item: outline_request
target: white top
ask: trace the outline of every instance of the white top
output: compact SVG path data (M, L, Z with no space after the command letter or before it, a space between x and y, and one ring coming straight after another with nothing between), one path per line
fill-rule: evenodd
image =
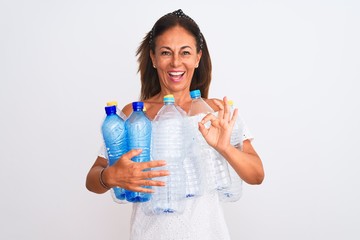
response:
M185 200L185 208L184 213L178 215L170 213L159 215L146 215L141 207L147 203L133 203L133 211L131 219L131 227L130 240L230 240L230 237L217 191L214 190L196 198L190 198ZM240 120L243 130L243 140L249 139L252 140L251 134L242 120ZM106 150L104 146L102 146L99 152L99 156L106 158Z
M142 209L142 203L137 203L133 204L133 212L131 220L131 229L130 240L230 240L229 234L224 217L224 216L216 190L197 198L189 199L185 200L186 204L184 213L177 215L171 213L159 215L145 215Z

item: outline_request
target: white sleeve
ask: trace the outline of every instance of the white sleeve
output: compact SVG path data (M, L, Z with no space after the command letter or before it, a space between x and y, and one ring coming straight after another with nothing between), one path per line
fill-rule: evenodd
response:
M98 152L98 156L103 158L108 159L107 151L106 150L105 144L103 144L100 148Z
M237 120L240 130L242 134L241 138L242 142L246 140L248 140L252 141L254 138L252 134L244 120L240 115L239 113L237 117L238 118Z
M242 124L243 128L243 141L248 140L252 141L254 138L251 132L248 127L243 120L240 120L244 123Z
M120 110L118 110L118 113L121 118L125 121L127 118L127 116Z

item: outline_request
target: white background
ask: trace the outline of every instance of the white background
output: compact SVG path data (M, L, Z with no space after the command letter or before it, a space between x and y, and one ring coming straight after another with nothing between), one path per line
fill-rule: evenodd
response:
M198 23L208 43L213 62L213 78L210 97L222 98L225 94L234 101L255 137L253 144L263 160L266 173L265 181L259 186L245 185L243 198L239 202L223 205L233 240L282 239L360 239L359 227L360 219L359 173L360 100L359 96L360 64L360 1L341 0L265 1L192 1L138 1L90 0L34 1L0 0L0 96L1 122L0 126L1 152L0 182L1 186L0 223L0 239L62 239L128 239L131 206L113 203L109 194L97 195L86 190L85 179L101 144L100 125L105 113L103 107L108 100L117 100L120 106L138 99L140 88L135 52L140 42L158 18L167 13L181 8Z

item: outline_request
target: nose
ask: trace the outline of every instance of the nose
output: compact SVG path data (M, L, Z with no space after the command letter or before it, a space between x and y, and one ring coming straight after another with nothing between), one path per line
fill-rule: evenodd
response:
M173 67L176 67L180 65L181 63L181 59L179 55L180 54L174 54L172 58L172 59L171 63Z

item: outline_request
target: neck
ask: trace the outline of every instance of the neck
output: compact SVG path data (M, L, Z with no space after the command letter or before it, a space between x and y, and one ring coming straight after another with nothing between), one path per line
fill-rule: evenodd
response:
M192 99L191 99L189 90L184 90L184 91L172 93L166 92L160 92L158 96L158 100L162 102L163 101L163 97L168 94L173 94L175 100L175 104L181 107L184 111L188 112L191 102Z

